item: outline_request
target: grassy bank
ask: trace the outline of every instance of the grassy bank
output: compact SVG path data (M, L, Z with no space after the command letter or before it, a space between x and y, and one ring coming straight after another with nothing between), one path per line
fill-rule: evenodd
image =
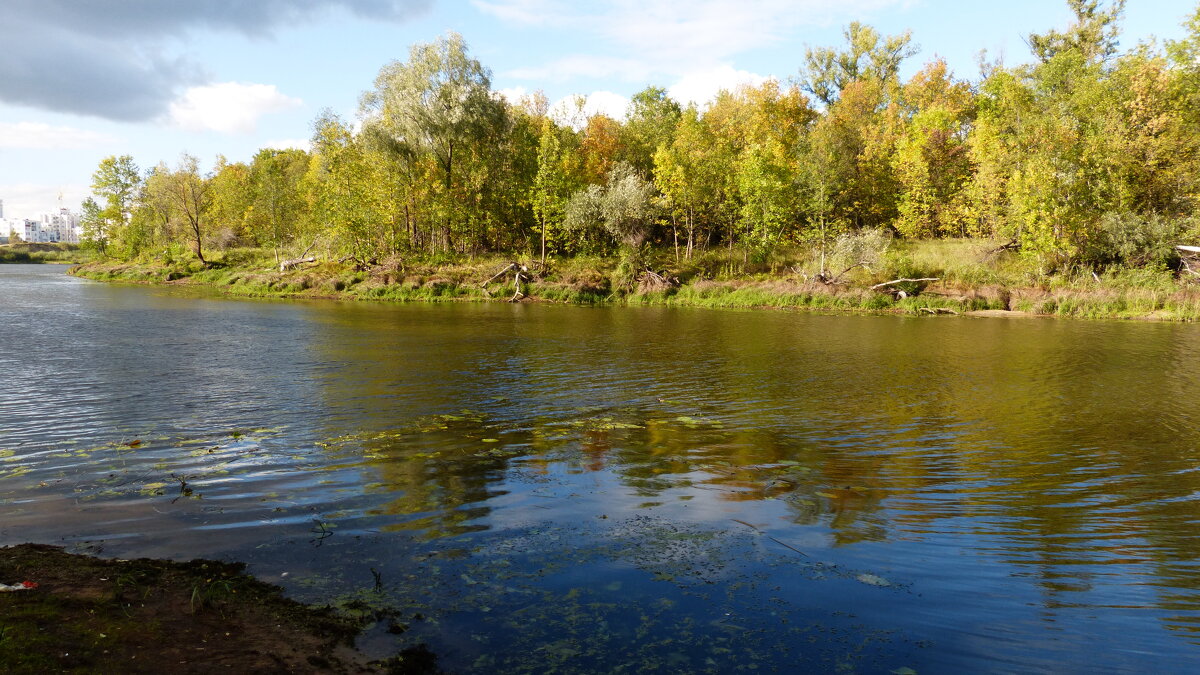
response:
M1046 273L1038 264L1004 249L998 242L965 239L897 243L865 261L843 254L827 257L826 274L822 279L819 254L810 250L779 250L755 260L740 251L708 250L687 259L670 250L645 251L611 258L583 257L550 260L544 268L535 261L490 255L416 259L398 257L363 267L323 260L281 273L271 252L253 249L234 249L215 256L205 265L185 254L130 261L95 261L72 269L77 276L102 281L207 286L233 296L334 298L399 302L488 301L533 301L575 303L610 303L727 308L788 308L839 311L945 314L1001 310L1035 315L1191 321L1200 318L1200 286L1167 270L1115 269L1099 273L1084 269ZM514 261L525 265L518 294L513 269L494 277ZM895 279L934 279L881 285Z
M60 243L19 243L17 244L0 245L0 264L7 263L33 264L40 263L81 264L92 260L93 256L89 251L82 250L79 245Z

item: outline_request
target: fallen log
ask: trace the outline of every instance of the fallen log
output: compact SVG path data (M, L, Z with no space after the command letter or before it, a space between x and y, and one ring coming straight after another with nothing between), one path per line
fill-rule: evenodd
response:
M871 287L871 290L877 290L884 287L906 282L927 282L938 281L940 278L901 278L877 284Z
M986 252L985 257L989 257L1006 251L1015 250L1021 247L1016 239L1014 239L1009 242Z
M302 264L311 263L316 262L316 257L310 257L285 260L280 262L279 271L281 272L285 272Z
M952 315L958 315L959 313L953 309L941 307L936 307L932 308L928 307L920 307L919 312L937 315L945 314Z
M1180 271L1185 272L1195 277L1200 277L1200 273L1193 269L1191 263L1200 263L1200 246L1178 245L1175 248L1183 254L1180 257Z
M855 268L862 267L870 273L870 269L866 261L859 261L844 269L836 275L830 277L824 272L818 273L814 278L826 285L837 285L842 283L841 278L846 274Z
M279 271L284 272L289 270L302 264L315 262L317 257L308 255L312 248L317 244L314 240L297 258L281 261L279 264Z
M515 267L518 267L517 263L511 262L494 275L487 280L482 283L481 286L485 286L489 283L500 277Z

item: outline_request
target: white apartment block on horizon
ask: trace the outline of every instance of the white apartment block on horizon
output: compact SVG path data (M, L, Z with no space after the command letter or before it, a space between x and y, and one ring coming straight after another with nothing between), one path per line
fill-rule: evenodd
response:
M80 227L78 215L65 208L60 208L57 213L44 213L36 220L21 218L3 218L3 202L0 200L0 235L7 236L11 242L14 234L26 243L63 243L78 244L80 239Z

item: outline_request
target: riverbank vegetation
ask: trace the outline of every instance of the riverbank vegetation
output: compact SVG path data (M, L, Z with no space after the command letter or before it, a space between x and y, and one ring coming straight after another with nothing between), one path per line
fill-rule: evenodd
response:
M245 294L339 295L382 299L480 298L653 302L732 306L801 306L925 310L1007 309L1095 316L1200 317L1199 277L1177 245L1200 243L1200 8L1187 20L1184 40L1118 48L1122 1L1067 0L1075 18L1068 27L1028 36L1033 62L1013 65L981 58L979 77L966 80L935 58L904 81L899 74L917 50L908 34L886 36L858 22L847 27L839 46L809 48L793 79L724 91L702 107L682 105L657 86L636 93L623 120L584 112L584 104L553 111L540 93L513 100L492 91L489 72L454 34L412 48L407 60L385 65L362 101L358 124L326 112L315 121L311 149L263 149L248 164L221 159L206 173L193 156L141 172L129 156L106 158L94 175L95 198L84 205L87 240L106 260L81 270L86 277L209 283Z
M45 263L78 264L90 261L94 257L92 251L73 244L57 243L16 243L18 244L0 245L0 263Z

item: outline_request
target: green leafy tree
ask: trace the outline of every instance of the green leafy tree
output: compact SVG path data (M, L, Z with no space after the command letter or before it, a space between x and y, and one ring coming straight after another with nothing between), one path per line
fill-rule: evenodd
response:
M314 155L308 179L314 197L312 207L314 217L360 267L367 267L383 249L378 225L386 220L386 189L380 173L380 164L373 161L360 139L356 139L346 124L334 114L326 112L316 121L313 139Z
M1040 34L1031 34L1028 38L1029 46L1037 58L1044 63L1065 52L1074 52L1090 63L1102 62L1116 54L1119 34L1118 23L1124 10L1125 0L1114 0L1104 9L1100 0L1067 0L1067 4L1074 15L1074 20L1066 31L1051 30Z
M888 83L895 79L903 61L917 52L918 48L911 44L911 32L883 37L873 27L853 21L842 31L847 45L841 50L829 47L807 48L800 78L802 87L827 106L838 100L846 86L857 80L873 79Z
M175 236L175 209L168 191L171 171L165 164L160 163L148 171L141 185L136 209L129 225L118 239L117 244L130 256L153 247L170 243Z
M782 241L789 228L794 224L796 215L796 203L795 174L790 165L794 155L789 149L777 143L765 144L754 143L744 151L737 164L737 184L741 196L740 229L744 243L761 259Z
M216 238L225 248L238 243L258 243L248 228L247 221L252 211L255 197L250 172L250 166L241 162L228 162L224 156L218 156L211 181L212 203L210 218ZM298 185L295 198L305 200L305 191Z
M213 203L210 176L201 174L197 157L185 153L174 171L167 174L165 191L173 209L179 218L185 238L189 243L198 260L203 264L208 265L203 252L209 212Z
M306 204L300 187L308 168L308 153L298 149L263 149L256 154L249 168L249 187L252 200L246 211L246 220L251 232L259 242L269 244L274 251L277 263L281 258L281 251L301 232L306 216Z
M704 222L717 219L716 212L722 193L728 166L722 159L719 146L709 127L702 120L694 106L684 111L672 143L660 147L655 153L654 179L672 213L672 223L677 218L682 219L686 239L685 256L690 259L695 248L697 228ZM678 239L676 235L676 251L678 255Z
M647 87L631 97L625 124L621 128L619 158L629 164L644 176L651 176L653 169L653 157L659 147L670 145L682 112L680 105L669 96L666 90L660 87Z
M532 186L531 201L533 211L538 220L541 237L541 260L545 264L549 228L561 226L570 197L577 184L572 178L570 169L571 159L569 148L570 141L565 139L569 131L560 128L548 118L543 118L537 160L537 172Z
M903 119L891 163L899 189L895 229L905 237L928 237L946 235L966 235L970 216L966 188L973 173L966 143L974 118L974 98L968 83L953 81L944 61L938 60L926 66L905 85L901 93Z
M1066 33L1051 32L1030 41L1040 61L1035 65L995 71L981 87L978 118L971 141L973 159L979 166L973 191L979 213L995 222L995 233L1015 238L1027 254L1039 258L1045 271L1078 258L1091 258L1104 214L1137 209L1120 138L1127 136L1132 111L1129 87L1116 78L1111 60L1117 37L1115 22L1122 6L1119 2L1106 12L1096 10L1096 3L1070 1L1077 20Z
M83 233L84 241L105 254L111 239L128 225L132 216L141 180L139 170L130 155L104 157L92 177L92 189L98 200L99 211L85 225Z
M462 230L476 214L472 213L473 194L469 189L472 165L488 154L486 148L496 129L502 126L504 107L490 92L490 73L478 61L468 56L466 44L460 35L451 33L432 43L413 45L407 62L394 62L382 68L375 82L375 89L364 94L361 107L367 123L418 157L428 157L436 167L437 185L434 211L441 223L440 244L445 251L452 249L455 230Z

